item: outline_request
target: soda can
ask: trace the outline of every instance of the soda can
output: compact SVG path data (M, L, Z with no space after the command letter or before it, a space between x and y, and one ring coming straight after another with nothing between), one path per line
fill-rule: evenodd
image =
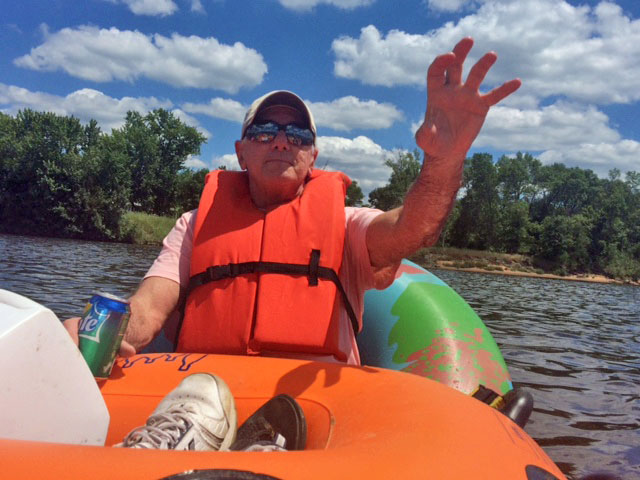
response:
M100 292L92 295L84 310L79 326L78 333L80 350L95 378L100 379L105 379L109 377L118 351L125 333L130 315L129 302L116 296Z

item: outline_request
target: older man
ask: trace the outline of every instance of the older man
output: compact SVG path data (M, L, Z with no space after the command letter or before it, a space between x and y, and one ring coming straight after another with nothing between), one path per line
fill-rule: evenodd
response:
M427 106L424 121L416 133L416 143L424 152L424 163L402 206L387 212L370 209L344 207L344 194L350 180L340 174L313 170L317 158L316 129L312 114L301 99L289 91L272 92L255 101L247 113L235 148L242 172L211 172L198 209L182 216L164 241L164 248L131 300L131 320L120 354L131 355L151 342L184 300L184 319L178 333L178 350L257 355L270 355L360 363L354 335L360 329L364 290L388 286L401 259L436 242L459 189L466 153L480 130L489 108L519 88L520 80L512 80L486 94L479 94L479 86L498 56L488 52L471 69L465 83L462 79L463 64L474 42L466 37L449 53L436 57L427 74ZM76 337L77 320L64 322L72 335Z
M420 247L435 244L460 186L465 155L479 131L490 107L518 89L521 81L512 80L482 96L477 89L497 57L494 53L485 54L471 69L466 82L462 81L463 63L474 42L466 37L449 53L437 57L429 68L427 79L428 102L424 121L416 133L416 142L424 152L424 162L418 178L409 191L402 206L389 212L344 207L344 197L350 179L339 173L313 170L318 153L313 115L300 98L288 91L271 92L255 101L246 114L236 152L242 172L210 172L197 210L184 214L166 238L162 251L131 300L131 319L120 353L127 356L148 345L177 310L185 310L177 334L177 350L252 355L268 355L359 364L355 335L361 327L364 290L388 286L400 261ZM160 404L144 426L134 429L119 446L197 450L235 449L282 450L282 431L286 448L305 448L306 426L300 406L287 395L273 398L239 429L237 442L235 405L230 390L221 378L204 373L188 376ZM65 327L77 341L78 318L65 321ZM268 445L258 444L266 436Z

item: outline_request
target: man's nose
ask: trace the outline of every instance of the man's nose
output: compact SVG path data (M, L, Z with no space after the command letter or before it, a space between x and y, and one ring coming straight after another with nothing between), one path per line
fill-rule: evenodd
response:
M286 135L284 131L280 130L277 134L273 141L272 146L274 149L279 150L287 150L290 148Z

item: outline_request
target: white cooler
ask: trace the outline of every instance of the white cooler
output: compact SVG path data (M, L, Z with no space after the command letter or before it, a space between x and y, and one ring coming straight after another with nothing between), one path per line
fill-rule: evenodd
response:
M80 352L54 313L41 305L25 297L0 289L0 437L14 439L90 445L104 445L110 419L109 414L96 382Z

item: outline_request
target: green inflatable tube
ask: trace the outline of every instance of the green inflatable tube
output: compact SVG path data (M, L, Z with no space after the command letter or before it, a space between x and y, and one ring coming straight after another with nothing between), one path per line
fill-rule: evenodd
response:
M472 392L481 384L500 394L504 394L513 388L510 376L502 355L492 336L477 314L454 290L436 276L412 262L404 259L393 284L384 290L371 290L366 292L363 322L364 327L357 340L363 365L369 365L409 372L435 380L468 394Z

